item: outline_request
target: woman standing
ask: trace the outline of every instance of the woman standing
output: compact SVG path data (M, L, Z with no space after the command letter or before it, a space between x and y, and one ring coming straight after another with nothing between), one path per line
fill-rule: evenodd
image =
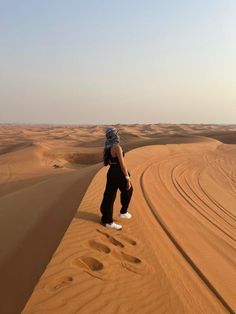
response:
M122 229L122 225L118 224L113 221L113 206L116 196L117 190L119 189L121 193L120 196L121 207L120 212L120 218L129 219L133 216L127 211L132 196L133 190L130 179L130 175L125 164L124 157L124 153L119 143L120 142L119 131L115 128L106 128L106 138L104 152L104 166L110 165L109 169L107 173L107 180L102 202L101 205L100 210L102 214L101 222L105 227L109 227L118 230Z

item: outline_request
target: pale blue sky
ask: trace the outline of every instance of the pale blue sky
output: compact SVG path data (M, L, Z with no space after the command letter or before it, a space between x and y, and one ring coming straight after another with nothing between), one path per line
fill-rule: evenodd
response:
M75 124L151 123L165 122L178 123L236 123L236 0L164 0L119 0L73 0L37 0L0 1L0 123L8 122L19 123L70 123Z

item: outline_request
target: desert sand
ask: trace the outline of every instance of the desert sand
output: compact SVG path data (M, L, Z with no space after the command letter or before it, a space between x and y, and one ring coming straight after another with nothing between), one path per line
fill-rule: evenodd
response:
M236 250L235 238L236 214L236 125L204 125L138 124L134 125L116 125L120 130L122 147L126 153L125 159L131 175L134 192L129 211L134 215L130 221L118 217L120 205L118 192L114 208L114 220L123 224L122 231L109 230L101 225L99 207L102 199L108 167L101 165L105 126L48 126L0 125L0 242L0 269L1 273L0 290L1 299L0 313L125 313L236 313Z

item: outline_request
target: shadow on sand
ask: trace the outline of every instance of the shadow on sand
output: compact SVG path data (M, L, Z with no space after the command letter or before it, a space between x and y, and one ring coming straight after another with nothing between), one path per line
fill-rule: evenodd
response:
M89 221L96 223L100 223L101 218L99 214L96 214L89 212L80 211L76 213L75 216L76 219L81 219Z

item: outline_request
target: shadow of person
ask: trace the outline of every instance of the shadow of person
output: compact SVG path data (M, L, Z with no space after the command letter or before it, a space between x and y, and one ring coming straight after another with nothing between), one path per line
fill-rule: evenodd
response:
M100 217L98 214L96 214L89 212L82 211L78 211L75 215L76 220L77 219L81 219L94 222L95 223L100 223L101 218Z

